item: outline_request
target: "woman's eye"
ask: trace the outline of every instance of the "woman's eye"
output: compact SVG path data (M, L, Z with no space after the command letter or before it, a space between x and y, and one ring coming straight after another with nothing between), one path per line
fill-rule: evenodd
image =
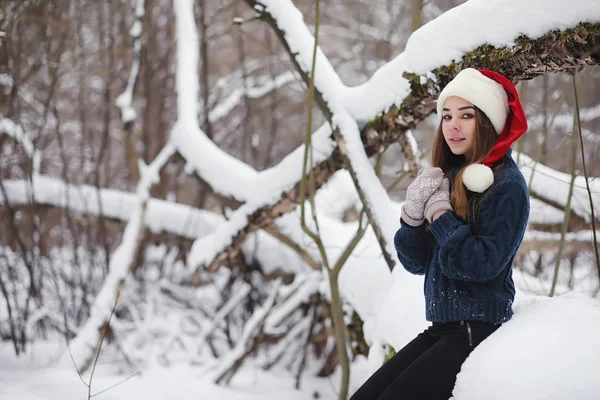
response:
M451 116L449 115L443 115L442 118L444 120L451 120Z
M469 119L474 117L474 115L470 113L465 113L467 114L463 114L463 118L465 119Z

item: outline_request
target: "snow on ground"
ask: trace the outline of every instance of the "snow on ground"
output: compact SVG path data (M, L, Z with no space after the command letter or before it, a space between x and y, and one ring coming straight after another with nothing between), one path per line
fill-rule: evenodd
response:
M580 296L549 298L518 293L514 317L477 348L466 361L458 377L453 400L494 399L531 400L597 399L600 392L600 381L596 376L600 363L600 301ZM263 371L249 358L229 386L218 386L200 375L200 368L183 364L166 367L155 364L145 368L142 372L97 397L106 400L129 398L149 400L200 398L225 400L244 399L336 399L339 385L339 373L327 378L314 378L314 369L304 374L300 390L296 390L293 375L283 370ZM9 343L4 343L0 349L0 400L87 399L87 390L72 367L52 363L62 350L59 345L35 344L30 354L17 358ZM118 369L119 364L108 359L99 361L93 380L92 395L123 381L132 374ZM352 365L351 391L356 390L372 371L373 366L363 357L358 357ZM389 318L402 325L401 315L402 309L416 306L396 304L396 313L390 308Z
M144 369L143 373L136 375L94 398L105 400L137 399L152 400L186 400L190 399L209 400L266 400L270 399L303 400L314 398L335 399L339 376L334 376L327 378L308 378L303 380L300 389L296 391L294 376L287 371L264 372L258 367L253 367L250 360L233 379L229 386L218 386L199 376L199 369L185 365L166 367L155 365ZM64 367L55 367L43 359L57 353L49 347L36 349L35 356L27 356L17 359L12 348L7 343L0 350L0 399L5 400L80 400L87 399L88 389L79 378L74 368ZM132 374L118 374L110 364L99 363L92 382L92 395L128 379Z

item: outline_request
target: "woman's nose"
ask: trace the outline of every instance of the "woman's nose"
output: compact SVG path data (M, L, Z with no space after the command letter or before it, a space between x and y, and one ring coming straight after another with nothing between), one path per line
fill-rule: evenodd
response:
M450 122L450 128L453 130L460 130L460 122L453 118Z

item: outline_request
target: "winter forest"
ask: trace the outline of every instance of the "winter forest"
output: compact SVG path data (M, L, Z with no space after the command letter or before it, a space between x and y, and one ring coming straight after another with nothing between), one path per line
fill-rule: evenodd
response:
M345 400L392 354L426 327L422 277L411 275L400 266L393 244L407 187L420 169L431 165L431 146L439 122L434 103L442 87L465 67L494 69L516 83L530 127L510 153L526 179L532 206L528 226L512 270L517 289L514 317L469 356L457 378L453 399L598 399L600 391L600 264L598 244L600 205L600 3L596 0L127 0L1 0L0 11L0 399L336 399Z

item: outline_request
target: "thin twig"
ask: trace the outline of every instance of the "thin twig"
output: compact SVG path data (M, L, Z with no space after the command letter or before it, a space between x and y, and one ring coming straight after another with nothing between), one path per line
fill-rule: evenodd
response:
M592 196L589 184L587 171L585 159L585 154L580 119L580 110L578 100L577 87L576 83L575 74L572 75L573 88L575 97L576 115L577 124L579 137L584 177L588 194L590 204L592 229L595 253L599 280L600 280L600 257L596 233L595 214L594 209L594 205Z
M141 372L139 371L134 373L128 377L117 383L108 387L109 388L104 389L99 392L98 392L94 394L90 396L93 397L94 397L99 395L122 384L133 377L141 374Z
M93 364L88 387L88 400L93 396L91 394L92 382L94 374L101 350L103 342L107 334L110 327L110 322L113 316L117 306L120 295L120 289L117 293L115 301L112 309L108 319L106 323L104 331L101 337L95 359Z
M312 269L316 270L320 270L321 266L312 256L290 237L282 232L278 228L273 225L263 228L265 232L266 232L287 246L292 250L308 264Z
M317 306L318 302L315 302L309 311L309 313L312 309L311 323L307 329L302 352L302 357L296 375L296 381L295 388L300 390L300 384L301 376L306 364L307 353L307 349L311 342L311 334L316 322Z
M71 351L70 347L67 342L67 348L70 358L77 373L82 382L85 386L88 386L88 384L84 379L75 361Z
M575 115L577 114L575 109L573 121L574 127L571 138L571 179L566 203L563 210L564 212L564 217L561 229L561 238L559 244L559 248L556 257L553 278L549 296L554 297L555 293L562 256L563 251L566 238L566 233L568 228L569 220L571 213L571 205L574 189L574 184L576 176L576 172L577 144L575 136L575 126L578 122L578 121Z

